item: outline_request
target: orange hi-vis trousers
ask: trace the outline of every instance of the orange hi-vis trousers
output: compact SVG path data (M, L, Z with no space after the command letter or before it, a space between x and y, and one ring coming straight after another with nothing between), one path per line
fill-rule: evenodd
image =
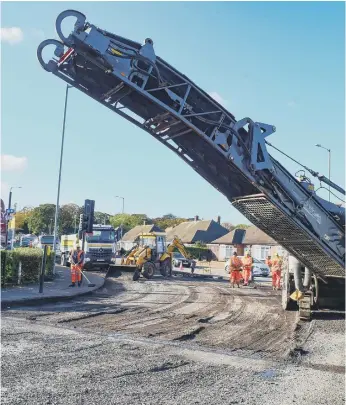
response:
M279 270L277 271L272 271L272 286L278 288L280 288L281 275L281 271Z
M233 284L239 284L241 279L241 271L239 270L231 269L230 274L230 282Z
M243 269L243 273L244 283L247 284L248 284L251 274L251 266L244 266Z
M72 283L81 282L81 276L82 266L80 265L71 265L71 279Z

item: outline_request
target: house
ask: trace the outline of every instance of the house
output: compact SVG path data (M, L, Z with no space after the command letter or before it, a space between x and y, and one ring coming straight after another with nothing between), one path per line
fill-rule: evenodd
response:
M235 229L223 236L213 241L208 247L214 254L219 260L226 260L231 257L234 251L236 251L238 255L244 255L244 247L243 242L245 235L246 230L242 229Z
M246 230L245 237L243 243L245 250L250 250L252 256L259 260L265 260L269 254L272 256L277 252L282 256L284 250L277 242L261 230L254 226L252 226Z
M220 237L228 233L228 230L220 224L220 217L217 218L217 221L211 220L199 220L199 216L196 216L193 221L183 222L176 226L172 228L168 228L165 230L167 235L167 242L171 242L176 235L181 239L183 243L188 245L193 244L197 242L202 242L207 244Z
M125 251L129 250L134 246L134 242L138 235L142 233L157 232L164 232L158 226L151 224L153 225L140 225L136 226L123 235L123 236L119 244L119 247L124 249Z
M217 258L221 261L226 260L236 251L238 255L243 256L246 251L249 250L254 258L261 260L265 260L268 255L274 255L277 251L281 256L283 253L283 248L277 244L278 243L258 228L254 226L251 226L245 230L240 229L236 229L215 240L210 245L206 245L211 249Z

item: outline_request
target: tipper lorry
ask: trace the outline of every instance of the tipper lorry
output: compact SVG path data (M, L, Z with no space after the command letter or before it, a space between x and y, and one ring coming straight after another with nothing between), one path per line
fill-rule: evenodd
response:
M86 234L85 238L84 249L85 254L84 267L85 270L99 269L104 268L109 268L110 265L115 262L116 251L116 247L119 237L119 233L115 228L110 225L103 225L93 224L93 234ZM79 235L74 234L70 235L61 235L61 265L66 266L70 266L70 252L78 241L82 246L82 241L79 241L78 236Z

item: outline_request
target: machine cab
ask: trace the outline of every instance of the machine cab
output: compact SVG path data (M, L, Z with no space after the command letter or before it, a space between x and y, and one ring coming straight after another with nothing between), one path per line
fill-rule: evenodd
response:
M153 233L149 233L143 234L138 235L136 241L140 247L144 247L146 246L151 249L152 254L151 252L152 257L160 257L166 250L166 234L164 233L157 232Z

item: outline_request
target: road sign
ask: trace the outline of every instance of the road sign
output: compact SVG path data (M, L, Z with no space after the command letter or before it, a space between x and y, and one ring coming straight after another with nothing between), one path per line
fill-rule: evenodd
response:
M13 214L15 211L15 209L6 209L6 213L9 214Z

